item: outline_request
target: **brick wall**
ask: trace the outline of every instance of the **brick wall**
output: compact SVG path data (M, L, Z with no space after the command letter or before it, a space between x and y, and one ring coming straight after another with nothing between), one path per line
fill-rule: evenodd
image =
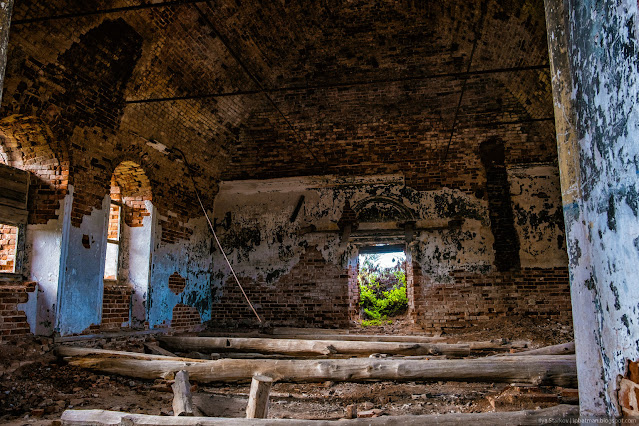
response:
M119 236L120 216L120 206L111 203L110 208L108 226L107 234L107 238L113 240L119 240Z
M245 291L263 321L273 325L289 326L342 327L348 326L349 316L348 283L349 277L348 270L327 262L316 248L311 247L301 257L299 263L286 274L272 284L267 284L261 276L257 282L247 278L239 278ZM217 292L219 302L212 306L212 323L253 323L257 322L233 278L229 278Z
M182 304L177 304L174 308L170 327L176 331L189 331L198 329L201 324L201 319L198 310L194 307L189 306Z
M115 282L105 281L103 297L102 316L102 320L101 329L120 329L123 325L127 327L130 320L130 305L132 290L128 285Z
M181 275L175 272L169 276L168 286L171 291L177 295L181 293L184 289L186 284L186 280Z
M4 224L0 224L0 272L6 272L13 273L15 266L17 243L18 231L17 227Z
M554 268L544 269L528 268L519 271L483 274L459 271L452 273L453 280L449 283L433 283L422 277L420 288L416 288L415 308L411 315L419 323L428 328L463 327L493 318L511 315L519 315L546 318L564 322L571 321L571 306L568 268Z
M18 310L18 304L26 303L29 297L29 293L36 291L36 282L28 282L12 284L4 283L0 282L0 341L25 335L30 333L30 328L24 311Z

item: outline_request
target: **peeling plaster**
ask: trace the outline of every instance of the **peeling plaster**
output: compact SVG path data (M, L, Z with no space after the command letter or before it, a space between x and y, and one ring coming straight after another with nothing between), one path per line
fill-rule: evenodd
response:
M617 400L617 377L625 374L627 359L639 360L639 327L630 325L639 301L636 266L639 262L639 256L634 243L639 235L639 222L637 218L637 160L639 152L636 136L639 129L639 87L637 25L638 6L636 0L616 0L605 2L590 0L546 0L546 11L553 76L553 86L566 231L569 257L573 311L577 352L581 413L588 415L617 416L621 414Z

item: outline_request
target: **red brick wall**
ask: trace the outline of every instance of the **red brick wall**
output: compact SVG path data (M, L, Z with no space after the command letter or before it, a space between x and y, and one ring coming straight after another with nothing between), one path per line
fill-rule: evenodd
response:
M168 286L171 291L176 294L176 295L181 293L184 289L186 284L186 280L179 274L175 272L170 276L169 277Z
M0 224L0 272L7 272L12 273L14 272L18 232L18 228L16 227L4 224Z
M103 297L102 320L101 329L120 329L124 323L129 323L130 315L130 305L132 290L128 285L105 281Z
M357 261L356 261L348 265L348 288L349 310L349 316L351 321L356 321L360 319L360 309L359 305L360 301L360 291L358 279L358 265Z
M108 227L107 236L108 239L117 240L119 239L120 211L120 207L114 204L111 204L110 207Z
M531 268L511 272L483 274L459 271L452 274L454 281L447 283L432 283L422 277L420 287L416 289L415 309L411 316L427 328L460 327L497 317L516 314L534 317L548 318L564 322L571 321L571 306L568 268L555 268L543 269Z
M170 327L176 331L188 331L197 328L201 323L201 319L198 310L194 307L189 306L182 304L177 304L174 308Z
M244 289L263 321L273 325L287 326L346 327L349 322L349 311L348 288L349 272L345 269L325 261L321 253L313 246L302 255L298 264L292 268L290 272L272 284L267 284L261 276L257 282L247 278L239 278ZM212 323L238 322L255 323L257 320L247 304L233 278L229 278L218 292L219 301L212 306Z
M10 338L25 335L30 333L30 328L24 311L19 311L17 305L28 302L29 293L35 292L36 286L36 282L27 282L23 283L9 284L0 283L0 341Z

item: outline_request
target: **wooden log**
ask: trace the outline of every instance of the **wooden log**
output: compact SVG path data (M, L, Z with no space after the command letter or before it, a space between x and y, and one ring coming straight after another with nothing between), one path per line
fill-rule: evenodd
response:
M251 419L262 419L267 417L268 411L268 407L269 395L273 379L267 376L260 375L253 376L249 394L249 398L246 413L246 418Z
M390 380L492 382L545 384L567 387L577 387L575 356L531 356L453 360L415 360L362 358L313 360L250 360L224 359L213 361L177 359L147 360L129 356L99 354L69 358L69 364L102 372L146 379L171 379L177 371L186 370L192 379L201 382L230 382L244 381L257 374L267 375L277 381L304 382Z
M552 418L556 422L563 418L565 423L578 417L578 407L569 405L559 405L545 409L508 412L468 413L433 414L425 415L385 416L374 418L351 419L335 421L315 420L280 419L246 419L203 417L179 417L153 416L101 410L66 410L62 415L62 425L66 426L93 425L122 425L195 426L247 426L252 425L275 426L336 426L362 426L366 425L377 426L420 426L429 424L446 425L453 425L466 424L476 426L492 426L500 424L509 425L537 425Z
M190 337L161 337L162 344L174 350L182 351L219 352L227 351L240 352L272 353L290 355L322 355L341 354L366 356L376 353L383 353L393 355L436 355L467 356L471 353L469 345L465 344L417 343L389 342L365 342L326 340L267 339L249 338Z
M172 386L173 394L174 392L173 405L172 403L174 416L193 416L194 412L191 393L191 386L189 382L189 376L187 371L181 370L175 374L175 381Z
M58 346L56 350L57 355L61 357L77 357L90 355L107 357L130 358L149 361L158 360L167 360L191 362L204 362L207 360L200 360L174 356L172 357L161 355L148 354L132 352L107 350L102 349L68 346Z
M512 353L500 355L501 356L519 356L542 355L567 355L575 353L575 342L570 342L568 343L555 345L543 347L541 348Z

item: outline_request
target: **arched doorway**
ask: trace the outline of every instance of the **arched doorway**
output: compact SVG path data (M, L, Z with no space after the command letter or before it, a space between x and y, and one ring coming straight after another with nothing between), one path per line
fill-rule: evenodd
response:
M105 256L104 281L105 285L103 305L103 326L144 328L147 316L146 304L150 279L150 269L153 243L154 211L151 201L152 193L150 181L139 164L132 161L123 161L115 168L111 178L109 216L107 230L107 246ZM130 293L129 306L127 306L122 295Z

